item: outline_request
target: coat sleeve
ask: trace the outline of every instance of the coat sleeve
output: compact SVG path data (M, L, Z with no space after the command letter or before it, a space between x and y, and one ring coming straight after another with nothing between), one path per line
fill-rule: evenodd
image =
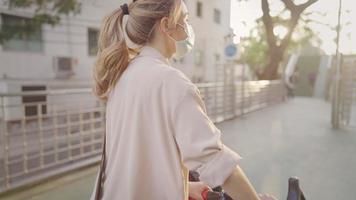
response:
M215 187L223 184L230 175L242 157L238 154L223 144L221 140L221 132L214 124L207 115L205 104L201 98L199 89L192 83L188 83L184 92L174 111L173 117L174 131L174 138L178 147L184 165L190 170L194 170L198 171L200 175L200 179L211 187Z

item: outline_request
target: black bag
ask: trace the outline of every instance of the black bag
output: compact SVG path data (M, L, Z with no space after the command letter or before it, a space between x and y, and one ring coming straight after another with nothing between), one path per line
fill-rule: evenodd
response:
M100 200L102 198L103 188L105 177L104 170L105 172L106 162L105 150L106 148L106 133L104 133L103 144L103 148L102 153L101 162L99 170L99 175L96 189L95 194L95 200Z

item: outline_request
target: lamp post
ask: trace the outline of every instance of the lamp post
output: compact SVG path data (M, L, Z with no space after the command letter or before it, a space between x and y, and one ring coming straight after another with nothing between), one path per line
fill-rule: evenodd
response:
M337 28L336 47L336 52L335 54L336 58L335 75L333 83L333 89L332 108L332 127L337 129L338 127L339 129L339 111L340 97L339 92L340 88L340 84L341 58L339 50L339 44L341 27L340 23L341 23L342 0L339 0L338 20Z

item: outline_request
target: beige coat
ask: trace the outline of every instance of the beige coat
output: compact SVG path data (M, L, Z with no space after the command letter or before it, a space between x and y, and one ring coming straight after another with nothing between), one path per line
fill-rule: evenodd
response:
M145 45L141 52L130 64L109 95L106 110L106 149L107 165L105 173L107 178L104 183L103 200L123 199L128 200L188 200L188 170L196 170L200 173L202 181L213 187L221 185L231 173L238 163L241 157L223 144L220 137L221 133L206 114L206 109L197 87L180 71L170 66L169 62L155 49ZM92 200L95 193L95 189L92 194Z

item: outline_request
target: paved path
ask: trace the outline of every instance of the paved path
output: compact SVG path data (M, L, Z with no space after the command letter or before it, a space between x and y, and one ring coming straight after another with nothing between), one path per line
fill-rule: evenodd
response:
M308 200L347 200L356 199L356 130L332 131L330 123L330 104L318 99L300 98L296 98L282 104L260 111L251 114L242 118L220 124L219 127L225 132L224 137L225 143L240 153L244 159L241 164L251 181L258 191L269 192L274 194L281 199L286 199L287 185L288 176L299 176L302 188Z
M222 131L224 142L233 149L240 153L243 158L240 165L258 191L275 194L281 200L286 199L288 176L299 176L302 187L308 200L350 200L356 198L356 129L333 131L330 127L330 105L322 100L303 98L295 98L284 103L276 105L266 109L249 114L243 117L221 123L217 125ZM10 200L29 199L24 197L28 195L34 196L30 200L42 200L49 199L54 200L65 199L88 200L92 189L97 167L93 167L88 169L33 188L25 193L18 192L13 196L3 199Z

